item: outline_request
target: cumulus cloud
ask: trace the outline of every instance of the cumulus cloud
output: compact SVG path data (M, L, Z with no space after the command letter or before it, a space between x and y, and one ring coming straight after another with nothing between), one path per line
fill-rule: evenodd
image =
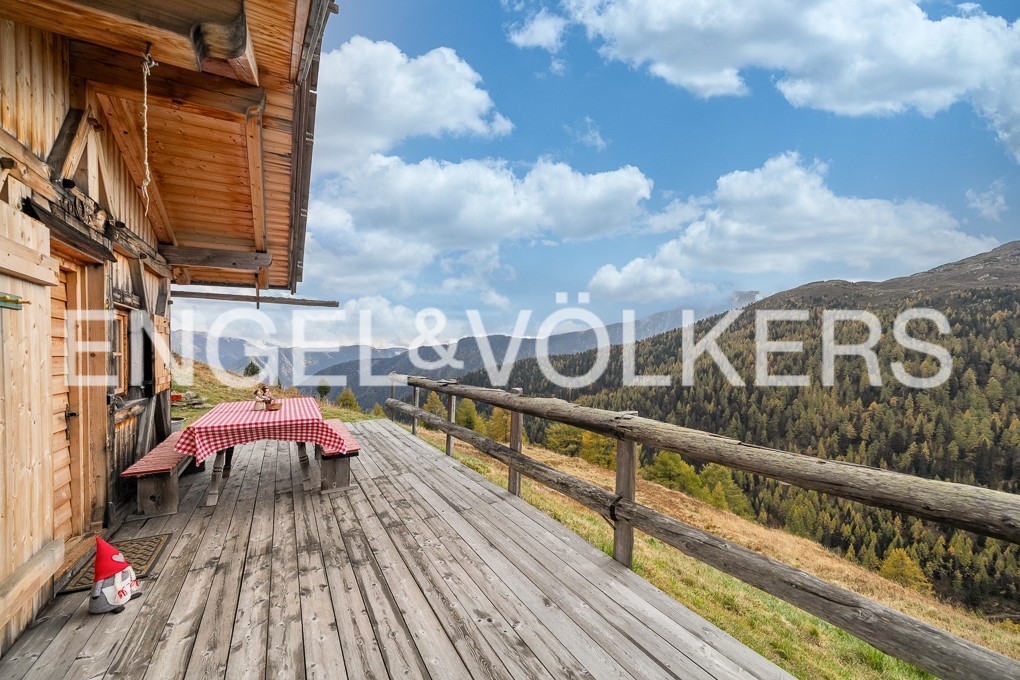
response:
M412 233L416 244L443 250L472 250L518 238L549 235L562 239L587 239L629 229L644 214L643 204L651 195L652 181L632 165L600 173L583 174L565 164L541 158L520 175L506 160L467 160L456 163L429 159L410 164L397 157L374 155L355 171L327 183L322 199L344 207L360 235L377 230L405 239Z
M661 247L660 257L686 266L740 272L779 272L802 271L815 264L831 264L860 275L882 276L903 271L904 266L916 270L987 250L997 244L994 239L969 235L960 229L959 221L940 206L914 200L898 201L839 196L825 185L826 166L820 163L804 164L795 152L773 157L757 170L732 172L718 179L711 206L700 219L689 224L679 238Z
M535 13L522 25L515 25L511 30L508 37L513 44L521 48L540 48L552 53L558 52L562 46L562 38L567 22L563 17L550 13L544 7Z
M978 192L970 188L964 193L969 206L971 208L984 218L996 222L1000 222L1002 215L1008 208L1004 194L1004 184L1000 179L991 184L987 191Z
M850 278L883 278L900 275L987 250L997 245L996 239L969 235L961 230L958 220L942 207L913 200L899 201L839 196L826 185L824 163L805 164L795 152L770 158L762 167L749 171L736 171L719 178L714 193L683 205L703 205L702 215L680 226L680 236L660 245L653 257L635 259L618 270L609 264L595 273L590 286L620 297L631 297L643 286L674 286L689 293L691 272L763 273L802 272L823 265L834 276Z
M385 152L411 136L467 135L494 137L509 134L513 124L498 112L488 92L480 87L482 77L451 48L441 47L416 57L410 58L392 43L356 36L340 47L322 54L319 80L315 159L317 171L337 171L375 152Z
M889 115L913 109L929 117L959 101L969 101L993 126L1000 139L1020 162L1020 23L988 15L971 2L958 7L959 14L932 21L914 0L758 0L750 3L743 0L564 0L568 18L584 26L590 38L600 40L605 57L648 68L651 73L700 97L748 94L748 86L740 73L754 67L781 72L775 84L792 105L815 108L845 115Z
M358 340L358 333L366 334L370 344L376 347L395 346L410 346L416 342L421 343L420 333L432 327L433 321L429 320L421 331L416 321L421 310L415 310L400 304L395 304L384 296L366 296L347 301L342 307L346 320L344 328L346 332L340 335L349 342ZM466 335L470 332L467 323L462 320L446 318L443 328L435 328L435 335L444 343ZM369 323L363 325L360 320L364 312Z
M714 286L689 281L676 268L661 264L653 258L637 258L619 269L609 263L598 270L588 283L588 287L591 292L611 299L637 301L677 299L688 295L705 293L713 290Z

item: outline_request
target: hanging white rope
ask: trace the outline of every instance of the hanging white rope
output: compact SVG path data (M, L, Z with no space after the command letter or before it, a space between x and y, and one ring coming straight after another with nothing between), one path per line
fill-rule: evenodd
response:
M148 187L151 182L151 175L149 163L148 132L148 79L152 68L159 64L151 57L150 51L151 45L147 44L144 58L142 62L143 82L143 146L145 177L141 185L141 189L145 202L145 217L148 217L150 200Z

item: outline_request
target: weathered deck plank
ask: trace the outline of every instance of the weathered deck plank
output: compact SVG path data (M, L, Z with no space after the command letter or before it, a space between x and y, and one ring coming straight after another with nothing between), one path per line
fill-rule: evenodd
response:
M304 648L301 627L301 606L298 589L297 568L297 550L295 536L294 496L292 478L293 456L279 455L277 459L277 490L275 500L275 522L274 527L266 678L304 678Z
M85 593L58 598L0 662L0 680L65 677L356 678L777 678L789 676L527 504L386 420L351 424L363 448L353 467L355 489L321 496L317 486L318 462L299 463L295 444L262 442L238 448L216 507L204 507L211 473L182 477L182 503L176 515L127 523L113 539L174 532L157 577L144 582L145 597L120 615L88 616Z
M698 634L698 622L706 623L681 606L676 608L674 614L683 614L683 625L654 607L630 588L630 582L645 583L606 555L593 549L581 539L549 518L549 523L540 522L546 516L533 512L532 508L512 494L490 483L475 472L442 455L437 456L428 448L404 446L404 452L434 458L433 463L443 470L443 485L463 487L472 491L480 498L471 512L480 514L496 532L510 534L521 549L538 544L545 564L558 564L566 573L577 572L567 581L586 584L577 594L582 597L594 596L590 603L597 609L621 612L621 631L629 636L629 631L652 630L656 634L633 640L637 644L649 647L649 653L668 668L671 658L679 662L677 671L689 677L699 673L679 658L685 656L711 674L729 677L753 677L750 673L725 656L716 653L716 649ZM578 543L561 540L567 535L577 539ZM523 505L517 506L505 501L513 498ZM671 645L675 653L663 647L661 641ZM735 647L746 650L742 645L727 645L731 649ZM609 577L605 569L612 569L614 575ZM724 640L712 639L722 647ZM622 573L610 564L624 569ZM635 625L638 618L644 625Z

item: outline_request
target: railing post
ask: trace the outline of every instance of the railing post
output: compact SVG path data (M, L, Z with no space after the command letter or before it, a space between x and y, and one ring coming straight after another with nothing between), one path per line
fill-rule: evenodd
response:
M636 442L624 440L617 440L616 494L622 498L633 501L636 494L637 449ZM632 524L616 518L614 525L614 547L613 558L628 568L632 568L633 560L634 530Z
M448 394L447 399L448 421L451 423L455 423L456 398L453 394ZM446 455L451 456L453 455L454 447L454 438L452 434L447 434L446 439Z
M391 382L390 387L389 398L394 400L395 396L395 383ZM395 420L395 415L394 410L391 408L387 408L389 420Z
M521 413L517 411L510 411L510 426L509 447L518 453L522 452L523 439L522 432L522 421L523 417ZM521 496L521 485L520 472L511 465L508 468L508 482L507 487L509 492L517 496ZM512 388L509 393L519 396L524 392L521 388Z
M417 409L419 405L419 387L412 387L412 405ZM412 435L417 435L418 431L418 420L416 417L412 417L412 426L411 431Z

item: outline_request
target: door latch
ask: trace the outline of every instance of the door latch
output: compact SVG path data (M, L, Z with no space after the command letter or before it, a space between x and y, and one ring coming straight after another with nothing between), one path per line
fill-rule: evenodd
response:
M70 441L70 419L79 415L77 411L71 411L69 404L65 404L64 419L65 417L65 432L66 440Z

